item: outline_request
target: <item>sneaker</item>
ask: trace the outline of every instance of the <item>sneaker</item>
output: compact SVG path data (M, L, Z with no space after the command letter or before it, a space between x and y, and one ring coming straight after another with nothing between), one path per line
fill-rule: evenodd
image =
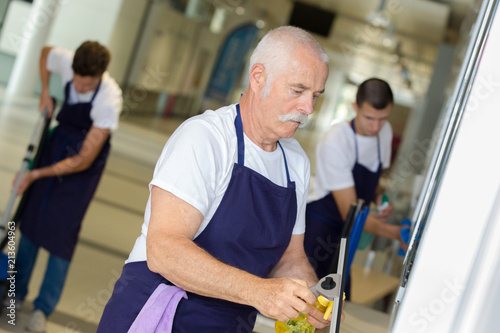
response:
M46 331L46 319L47 321L45 314L40 310L35 310L31 315L28 322L27 329L27 330L31 332L42 333Z

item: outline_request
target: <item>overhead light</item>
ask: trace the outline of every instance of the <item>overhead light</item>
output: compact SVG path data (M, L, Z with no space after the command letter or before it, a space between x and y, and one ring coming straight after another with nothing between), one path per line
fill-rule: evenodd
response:
M241 6L240 6L235 9L235 13L238 15L243 15L245 12L245 8Z
M381 27L386 27L388 26L390 22L388 17L384 12L376 11L372 11L367 15L367 19L370 24L374 26Z
M386 0L380 0L378 4L376 9L367 14L366 20L372 25L379 27L387 27L390 23L390 18L388 14L385 9L385 6Z
M217 7L213 15L210 25L210 31L217 34L221 32L223 28L226 17L226 11L225 9L221 7Z
M382 37L382 43L384 46L389 48L390 47L394 45L395 45L395 40L394 36L387 35Z
M384 32L381 37L381 41L384 46L388 48L392 47L396 45L398 41L395 35L395 25L392 21L388 26Z
M397 54L392 54L390 57L391 62L394 63L398 63L400 58L399 57Z

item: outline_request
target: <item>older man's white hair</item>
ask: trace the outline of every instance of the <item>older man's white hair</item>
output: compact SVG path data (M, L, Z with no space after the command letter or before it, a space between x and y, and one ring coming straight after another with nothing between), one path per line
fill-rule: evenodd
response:
M283 26L272 30L267 33L258 44L251 56L250 61L250 65L249 72L255 64L260 63L265 67L266 79L265 85L261 93L261 97L266 98L269 94L271 90L272 84L275 78L286 71L290 60L297 46L302 46L309 50L314 54L323 62L328 64L329 58L327 54L323 48L311 34L300 28L291 26Z

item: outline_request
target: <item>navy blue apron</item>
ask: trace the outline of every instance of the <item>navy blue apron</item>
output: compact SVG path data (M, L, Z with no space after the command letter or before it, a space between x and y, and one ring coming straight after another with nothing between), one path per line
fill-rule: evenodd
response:
M77 242L82 220L99 182L110 149L109 136L94 162L87 170L77 173L40 179L33 183L31 193L20 218L21 222L20 229L23 235L28 238L36 245L44 248L52 254L67 260L71 260ZM68 104L70 81L65 85L65 101L57 117L58 125L50 136L48 145L41 159L40 168L54 164L59 161L77 154L81 148L86 136L92 125L92 120L90 116L93 101L99 90L100 84L95 91L90 102L73 104Z
M282 256L290 242L296 219L297 209L295 183L290 180L285 153L279 142L283 155L288 182L287 187L278 186L265 177L251 169L244 166L244 140L239 105L237 105L237 115L235 121L238 146L238 163L234 164L230 181L222 200L209 224L194 241L198 245L220 261L263 278L266 278ZM198 332L211 333L234 332L252 332L257 314L253 307L202 296L187 292L188 299L182 299L178 305L173 324L173 333L189 333ZM161 282L171 284L160 275L152 272L147 268L146 261L125 264L121 278L115 284L113 294L104 311L99 327L97 332L126 332L149 297Z
M344 222L332 194L328 193L325 197L316 201L309 203L306 208L306 230L304 244L305 251L309 259L319 278L331 273L329 269L332 258L330 257L339 246L341 233ZM354 135L356 158L352 171L355 187L357 197L365 200L365 205L369 205L373 198L382 172L382 168L379 138L377 134L377 139L379 166L376 172L371 171L362 165L358 163L358 148L355 128L353 119L351 125Z

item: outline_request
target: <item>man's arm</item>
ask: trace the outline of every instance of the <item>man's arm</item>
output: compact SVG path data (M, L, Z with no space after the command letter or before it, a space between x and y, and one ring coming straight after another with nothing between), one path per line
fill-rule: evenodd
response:
M401 226L397 226L388 224L372 216L368 215L364 227L364 231L371 233L378 236L386 237L392 239L401 240L400 234ZM352 203L357 201L357 197L356 192L354 187L344 189L340 190L336 190L331 192L337 205L343 220L345 221L351 204Z
M203 215L194 207L169 192L153 185L151 192L151 216L148 229L147 240L147 258L148 266L153 272L157 272L176 285L186 290L200 295L222 299L242 304L253 306L265 316L283 321L298 317L298 312L309 313L310 308L307 303L311 304L315 302L314 294L308 290L305 281L284 277L269 279L260 278L240 269L224 264L196 245L192 240L203 219Z
M110 130L95 127L91 127L85 138L82 147L78 153L72 156L62 160L52 165L37 169L34 169L24 174L21 180L17 190L19 194L23 193L33 182L41 178L57 176L62 176L68 174L84 171L90 167L98 155L109 136Z
M270 274L270 277L291 277L300 279L306 281L309 287L314 285L319 281L305 253L303 245L304 241L304 234L299 234L297 235L293 235L289 245L282 257L278 263ZM317 328L322 328L327 326L330 322L323 319L323 313L311 307L308 318L308 321Z
M318 278L305 253L303 245L304 241L304 234L297 235L292 235L292 237L289 245L282 257L278 263L270 274L270 277L291 277L307 281L308 287L312 286L318 282Z
M42 49L40 58L39 63L39 68L41 83L41 94L40 98L39 111L43 111L44 108L48 108L48 116L50 117L52 114L54 106L50 93L49 85L50 83L50 72L47 68L47 60L49 52L53 49L47 46Z

